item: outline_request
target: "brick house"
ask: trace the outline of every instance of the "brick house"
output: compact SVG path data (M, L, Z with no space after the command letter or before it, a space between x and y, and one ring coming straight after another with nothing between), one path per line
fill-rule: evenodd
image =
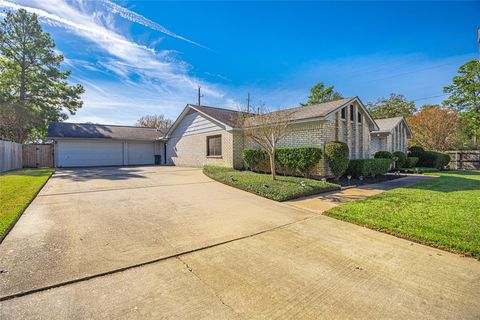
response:
M172 165L198 167L210 164L239 168L244 168L242 153L245 148L257 147L252 143L243 137L242 130L236 124L238 117L238 111L212 107L188 104L167 132L163 132L150 128L104 125L99 124L49 123L48 136L54 141L55 167L107 166L124 165ZM315 105L304 106L273 112L289 112L291 123L287 134L280 142L278 147L316 146L322 148L330 141L343 141L349 146L351 159L369 158L378 150L405 151L407 140L412 137L404 118L397 118L374 120L358 97L352 97ZM324 156L312 174L319 176L329 176L330 171Z
M200 167L209 164L213 164L239 168L243 168L242 152L245 147L255 147L255 145L243 138L242 130L235 126L238 111L195 105L187 105L163 139L166 141L166 155L167 163L172 165ZM370 132L380 129L357 96L320 104L287 109L292 113L288 134L279 142L279 147L310 146L317 146L323 148L328 141L342 141L349 145L351 159L370 157ZM315 174L322 176L329 175L329 169L324 158L317 167Z

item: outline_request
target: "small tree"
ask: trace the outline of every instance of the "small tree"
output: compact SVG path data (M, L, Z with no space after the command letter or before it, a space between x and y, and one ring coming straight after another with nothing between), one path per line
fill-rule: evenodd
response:
M137 120L136 125L137 126L142 127L146 127L158 129L168 129L173 123L174 122L170 119L165 118L164 115L146 115Z
M247 113L242 111L238 112L237 125L242 131L245 139L252 141L255 143L268 154L272 180L276 180L276 172L275 153L279 142L287 133L292 120L293 112L289 110L281 110L270 112L263 106L258 109L258 114Z
M381 119L386 118L397 117L401 116L406 117L412 116L416 110L415 103L412 101L408 101L403 95L397 94L392 93L388 98L381 98L374 102L368 102L367 107L371 115L376 119Z
M307 103L303 103L300 105L305 106L312 105L341 99L343 98L342 94L338 92L334 91L334 86L325 87L325 86L321 81L311 88Z
M413 116L407 119L409 126L412 131L413 135L412 143L423 147L430 150L447 150L455 147L457 142L457 134L459 127L459 117L457 112L450 108L443 108L437 105L424 105L422 109Z

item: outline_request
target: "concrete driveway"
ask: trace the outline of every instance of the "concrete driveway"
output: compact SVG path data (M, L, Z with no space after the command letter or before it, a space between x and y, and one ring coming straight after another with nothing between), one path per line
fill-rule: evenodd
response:
M162 318L205 319L300 318L304 319L337 318L455 319L480 317L480 262L319 215L313 212L274 202L217 183L207 178L197 169L169 167L147 167L143 168L113 168L58 171L28 209L0 247L0 319Z

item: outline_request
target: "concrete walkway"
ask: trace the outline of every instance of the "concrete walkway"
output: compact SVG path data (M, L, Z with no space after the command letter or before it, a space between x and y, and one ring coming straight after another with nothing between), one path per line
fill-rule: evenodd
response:
M365 185L358 187L347 188L342 190L310 196L285 202L286 203L295 207L305 209L319 213L321 213L341 204L347 202L365 199L391 189L405 187L421 182L427 181L435 178L436 177L417 175L409 175L409 176L388 181L374 184Z

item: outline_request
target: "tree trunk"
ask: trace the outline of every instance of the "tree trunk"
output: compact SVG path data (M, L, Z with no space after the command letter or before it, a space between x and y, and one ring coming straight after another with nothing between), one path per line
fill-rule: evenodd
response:
M270 158L270 162L271 174L272 180L276 180L275 163L275 150L273 150L273 151L270 155L269 153Z
M21 75L20 82L19 99L19 103L21 107L24 107L25 106L26 96L26 69L25 65L26 65L25 61L25 57L24 56L22 61L21 68Z

